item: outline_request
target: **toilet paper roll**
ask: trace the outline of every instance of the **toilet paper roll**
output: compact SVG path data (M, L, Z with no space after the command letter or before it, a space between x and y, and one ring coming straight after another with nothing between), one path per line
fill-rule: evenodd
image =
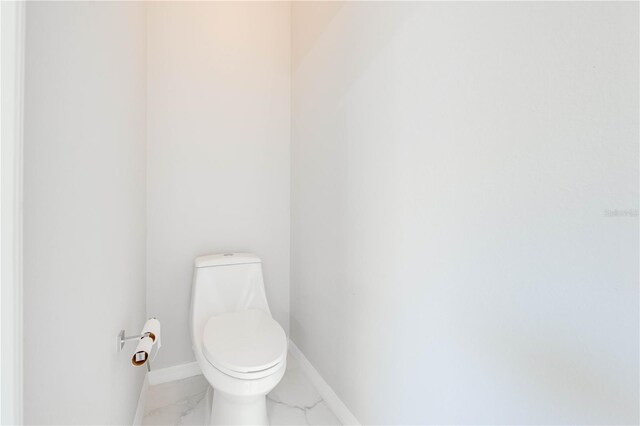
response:
M143 328L142 333L143 335L148 333L150 338L155 342L153 343L158 343L160 340L161 325L159 321L155 318L148 319Z
M143 328L142 333L144 335L148 333L148 336L155 342L156 350L153 356L154 361L158 353L158 352L162 345L161 338L161 325L159 321L155 318L150 318L145 324Z
M149 337L142 337L139 341L135 352L132 357L132 364L135 366L140 366L144 364L148 359L151 352L154 341Z

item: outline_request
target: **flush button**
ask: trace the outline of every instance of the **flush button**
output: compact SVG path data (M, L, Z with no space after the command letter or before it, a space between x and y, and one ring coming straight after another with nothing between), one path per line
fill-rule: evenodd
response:
M232 256L235 254L233 253L227 253L223 254L223 256Z

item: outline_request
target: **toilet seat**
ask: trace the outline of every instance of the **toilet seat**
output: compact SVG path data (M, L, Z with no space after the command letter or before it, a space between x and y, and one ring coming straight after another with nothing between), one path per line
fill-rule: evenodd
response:
M242 311L231 312L213 316L206 323L203 334L203 353L208 362L221 371L233 377L245 379L255 379L265 377L278 370L279 364L286 359L287 349L287 340L283 328L263 310L251 309Z

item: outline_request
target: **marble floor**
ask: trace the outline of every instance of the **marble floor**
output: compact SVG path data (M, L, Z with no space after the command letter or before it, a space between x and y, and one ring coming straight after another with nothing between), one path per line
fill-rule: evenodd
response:
M267 397L267 409L271 425L337 425L341 424L317 391L301 370L296 360L289 353L285 375L281 382ZM184 379L149 387L143 421L143 425L204 425L206 414L206 396L209 386L205 378L200 375Z

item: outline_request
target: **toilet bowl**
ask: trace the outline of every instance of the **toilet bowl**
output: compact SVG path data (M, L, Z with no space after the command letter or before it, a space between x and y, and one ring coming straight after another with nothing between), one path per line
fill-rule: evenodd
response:
M283 329L271 316L265 293L260 259L256 255L245 253L229 253L199 257L195 262L191 309L191 333L194 353L205 377L213 388L209 424L216 425L242 424L267 425L266 396L281 380L286 368L287 340Z

